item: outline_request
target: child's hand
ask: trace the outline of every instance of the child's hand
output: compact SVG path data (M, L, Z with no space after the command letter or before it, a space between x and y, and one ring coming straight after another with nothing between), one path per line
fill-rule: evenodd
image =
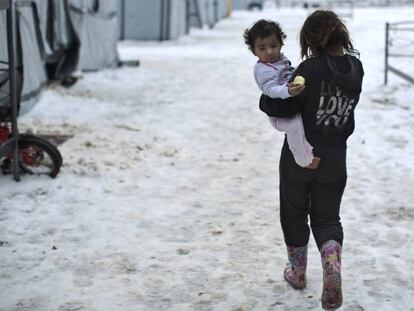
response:
M305 85L303 84L298 84L293 82L289 82L291 83L288 83L288 91L291 96L296 96L300 94L305 88Z

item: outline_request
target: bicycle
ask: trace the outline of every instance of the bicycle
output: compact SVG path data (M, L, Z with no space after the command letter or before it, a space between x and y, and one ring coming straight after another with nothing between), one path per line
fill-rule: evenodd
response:
M41 137L30 134L18 134L18 149L19 165L21 173L24 173L32 175L47 175L54 179L59 172L63 161L61 154L57 148L57 147ZM4 175L5 174L11 173L13 165L11 153L11 147L2 158L2 161L0 167ZM11 136L11 131L7 124L0 124L0 145L7 141Z

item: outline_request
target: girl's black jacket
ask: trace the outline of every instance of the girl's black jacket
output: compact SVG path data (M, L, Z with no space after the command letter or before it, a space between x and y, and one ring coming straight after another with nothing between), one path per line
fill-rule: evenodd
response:
M325 54L318 57L311 57L300 64L293 75L291 81L298 75L305 77L305 89L300 95L284 99L275 99L262 95L260 99L260 109L269 116L285 118L301 113L307 140L314 148L321 147L333 147L346 148L346 140L354 132L354 110L359 100L364 72L362 64L356 57L350 55L336 56Z

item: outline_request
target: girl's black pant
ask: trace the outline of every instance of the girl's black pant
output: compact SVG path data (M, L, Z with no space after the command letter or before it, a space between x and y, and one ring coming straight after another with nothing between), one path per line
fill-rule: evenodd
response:
M315 156L319 156L321 159L318 169L314 170L303 168L297 165L289 148L285 139L281 154L279 171L280 175L280 219L286 245L291 246L303 246L308 244L311 227L314 238L319 249L327 240L335 240L342 245L343 239L343 231L339 215L341 199L345 188L347 178L346 167L346 148L315 148L314 151Z

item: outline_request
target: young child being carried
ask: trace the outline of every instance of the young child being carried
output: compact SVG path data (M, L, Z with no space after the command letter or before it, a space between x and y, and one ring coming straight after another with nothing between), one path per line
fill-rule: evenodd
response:
M245 42L254 55L258 57L258 61L254 68L254 77L257 84L261 91L266 95L273 98L280 98L284 99L293 96L299 95L304 89L303 81L298 83L294 82L288 83L291 78L293 71L291 63L281 52L283 41L286 37L278 23L262 19L258 21L249 29L244 32L244 36ZM273 127L280 131L285 131L289 147L297 164L302 167L312 169L316 169L319 164L320 158L313 155L313 148L306 139L302 119L300 113L292 118L284 118L268 117Z

